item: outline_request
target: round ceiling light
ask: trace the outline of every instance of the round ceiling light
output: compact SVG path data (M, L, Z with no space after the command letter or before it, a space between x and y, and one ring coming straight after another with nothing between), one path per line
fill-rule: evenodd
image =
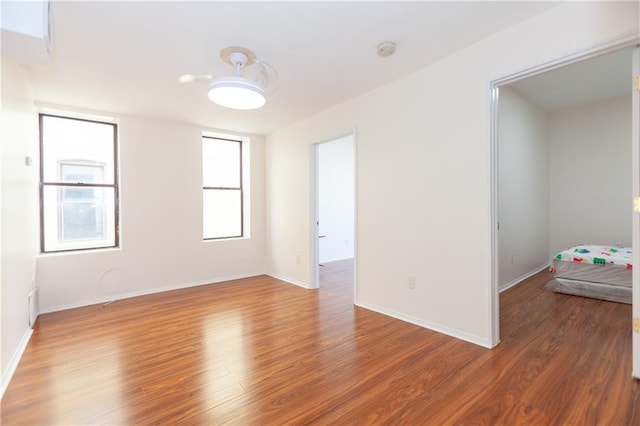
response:
M266 102L265 89L256 82L250 80L238 75L235 76L221 77L212 80L209 85L208 96L211 101L221 106L234 109L247 110L256 109L262 107Z

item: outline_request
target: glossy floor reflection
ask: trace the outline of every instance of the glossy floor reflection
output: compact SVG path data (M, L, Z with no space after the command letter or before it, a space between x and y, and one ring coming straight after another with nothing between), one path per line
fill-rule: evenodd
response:
M640 424L640 384L631 378L631 309L627 305L556 294L542 290L548 276L545 271L501 295L502 344L490 350L353 306L352 261L331 262L321 269L322 283L320 290L307 290L264 276L123 300L104 306L92 306L42 316L16 373L2 401L2 424L290 424L546 424Z

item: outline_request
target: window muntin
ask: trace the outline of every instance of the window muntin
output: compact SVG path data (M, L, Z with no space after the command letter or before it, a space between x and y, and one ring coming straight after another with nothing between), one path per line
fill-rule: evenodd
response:
M41 200L41 252L50 252L114 247L118 246L118 238L117 135L117 126L113 123L84 120L73 118L40 114L41 164L40 196Z
M204 240L215 239L237 238L244 236L243 209L242 141L203 136L202 140L203 148L203 234Z

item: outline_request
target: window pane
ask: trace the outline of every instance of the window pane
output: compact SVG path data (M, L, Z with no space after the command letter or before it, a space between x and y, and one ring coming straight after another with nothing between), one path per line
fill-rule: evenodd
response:
M92 188L63 188L59 189L62 239L65 242L77 240L100 239L104 239L105 220L105 208L104 191L99 190Z
M44 251L68 250L88 248L109 247L115 246L115 188L106 188L45 186L43 193L43 221Z
M58 181L61 182L86 183L103 183L104 170L104 166L95 164L79 163L60 163L60 175Z
M58 182L63 178L60 164L68 164L81 163L87 165L94 165L102 168L103 174L90 174L91 179L98 179L89 182L96 183L114 184L115 179L114 172L114 138L115 126L108 123L100 123L49 116L42 116L42 132L43 144L42 148L43 174L42 178L44 182ZM69 176L67 181L76 181ZM79 176L88 177L83 172ZM82 183L89 183L81 179Z
M207 138L203 138L203 186L208 187L214 187L239 188L241 180L240 158L241 152L241 142Z
M204 190L203 195L204 206L203 213L203 220L204 238L215 238L238 237L242 236L241 217L242 217L241 204L241 190Z

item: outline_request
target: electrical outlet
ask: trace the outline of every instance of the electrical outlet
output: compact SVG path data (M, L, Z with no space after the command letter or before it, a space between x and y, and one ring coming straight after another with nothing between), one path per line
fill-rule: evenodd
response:
M510 263L514 263L515 258L515 254L512 253L510 256Z
M407 286L410 289L415 289L415 276L411 275L408 275Z
M296 264L300 264L300 254L296 254L295 260L296 262Z

